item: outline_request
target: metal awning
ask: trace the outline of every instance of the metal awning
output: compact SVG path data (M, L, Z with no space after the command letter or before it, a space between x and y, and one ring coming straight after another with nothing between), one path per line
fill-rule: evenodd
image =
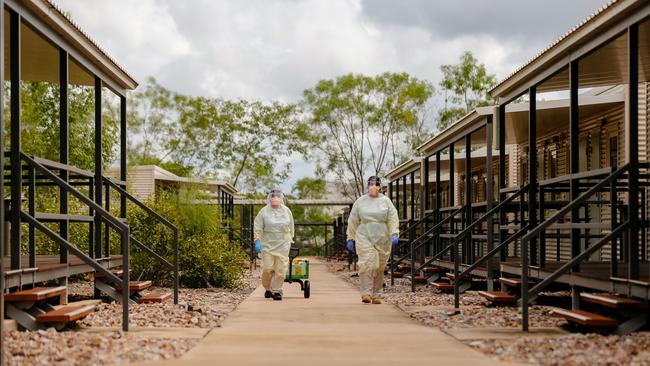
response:
M580 88L622 84L627 79L627 36L625 32L630 25L640 22L639 31L639 74L639 81L647 81L650 74L650 47L646 47L650 41L650 25L646 19L650 16L650 3L646 0L627 0L623 1L613 1L597 11L503 80L490 90L490 95L499 99L499 103L505 103L519 96L532 86L536 84L538 93L569 89L569 75L567 65L574 60L580 60L579 74Z

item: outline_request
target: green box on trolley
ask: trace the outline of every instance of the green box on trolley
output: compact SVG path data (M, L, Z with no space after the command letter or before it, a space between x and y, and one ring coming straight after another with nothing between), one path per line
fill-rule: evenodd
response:
M298 258L299 252L299 248L291 248L289 256L289 268L285 277L285 282L289 283L298 282L301 286L301 290L304 294L304 298L309 298L310 296L309 264L309 260L302 258Z

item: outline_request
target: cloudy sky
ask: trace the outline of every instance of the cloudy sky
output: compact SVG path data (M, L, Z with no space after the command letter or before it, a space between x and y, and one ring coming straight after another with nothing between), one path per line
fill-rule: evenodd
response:
M389 71L404 71L437 84L440 80L439 65L456 62L464 50L470 50L500 80L605 3L605 0L454 0L181 0L55 0L61 7L116 60L141 82L152 75L163 85L178 92L215 97L294 101L300 97L303 90L312 86L319 80L351 72L373 74ZM303 163L299 170L308 173Z

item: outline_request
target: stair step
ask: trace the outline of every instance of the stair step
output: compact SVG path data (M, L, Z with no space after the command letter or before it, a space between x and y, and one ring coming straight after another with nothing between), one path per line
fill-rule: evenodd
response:
M406 270L406 271L410 271L412 267L411 266L410 264L400 264L396 267L402 272Z
M633 299L623 297L611 294L603 293L598 294L590 293L581 293L580 296L583 301L600 305L611 308L622 310L632 309L637 310L649 310L649 304Z
M147 294L137 299L137 302L141 304L150 303L160 303L171 297L171 293L164 293L164 294L152 292L152 293Z
M614 328L620 324L617 320L597 314L579 310L571 310L560 308L554 308L551 312L552 315L563 318L570 322L587 326L607 328Z
M50 298L58 297L66 294L67 290L66 286L58 286L56 287L37 287L32 289L26 290L5 294L5 302L36 302L44 300Z
M152 282L150 281L130 281L129 284L129 289L132 291L141 291L146 289L152 286Z
M92 313L95 309L95 305L75 305L71 306L67 306L42 314L36 316L36 321L43 324L62 323L69 323L80 319Z
M454 285L449 283L439 282L434 282L430 285L435 288L442 292L453 292L454 288Z
M124 272L123 269L114 269L109 271L119 278L122 278ZM94 274L95 278L103 278L106 276L102 273L104 272L95 272ZM131 271L133 270L129 269L129 273L133 272Z
M479 295L494 303L514 303L516 300L515 296L509 294L501 291L478 291Z
M446 277L448 277L450 281L453 281L455 278L455 274L452 272L448 272L450 273L447 273ZM461 282L463 280L467 280L471 281L471 276L467 275L466 275L461 278Z
M511 287L515 287L519 288L523 282L521 278L510 278L502 277L497 280L502 284ZM529 287L534 285L534 282L529 282Z
M414 278L414 282L417 284L427 284L428 282L425 276L417 275ZM411 275L406 275L405 278L411 279Z
M426 267L423 269L423 273L428 274L434 274L442 272L440 271L442 270L438 267Z
M152 286L152 282L150 281L130 281L129 284L129 290L133 292L138 292L146 289ZM115 287L115 291L120 292L121 292L121 288L122 287L119 286Z
M392 275L393 275L393 278L403 278L403 274L402 272L398 272L394 271Z

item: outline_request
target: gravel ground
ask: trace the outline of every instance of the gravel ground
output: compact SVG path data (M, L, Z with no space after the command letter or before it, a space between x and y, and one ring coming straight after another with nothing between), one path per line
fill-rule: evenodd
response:
M23 332L19 331L10 331L5 334L5 347L7 359L7 365L78 365L98 365L121 364L132 362L165 360L179 357L193 347L199 341L195 339L143 338L117 332L95 334L75 332L58 332L51 328L46 331Z
M480 340L465 342L470 346L499 360L522 362L538 365L551 366L569 365L573 366L626 365L650 365L650 333L640 332L627 336L606 336L595 334L573 334L561 337L548 339L532 338L522 338L515 340Z
M498 360L546 366L579 366L650 365L650 332L638 332L628 336L621 336L592 334L573 334L552 338L525 338L502 340L477 340L465 341L466 344ZM427 286L417 285L415 293L410 292L410 279L395 279L395 286L385 286L384 300L399 307L411 316L427 325L443 329L481 327L505 327L518 328L520 324L520 309L516 307L485 307L487 301L470 290L461 296L462 314L451 316L448 308L435 309L436 306L446 307L453 306L453 295L442 293ZM529 308L530 327L558 327L566 324L565 320L550 316L548 307L535 305ZM358 287L358 277L351 277L352 273L347 270L347 266L341 262L329 262L329 268L347 281ZM570 295L565 292L544 293L545 301L552 302L565 298ZM385 283L389 283L391 278L387 277Z
M119 332L91 333L70 331L56 332L53 328L46 331L10 331L5 334L7 365L96 365L119 364L144 361L155 361L180 357L198 343L198 339L140 337ZM168 327L208 328L219 327L227 315L240 303L245 299L260 282L260 273L258 269L242 281L243 285L241 289L181 289L179 295L179 305L174 305L171 299L162 304L145 304L130 306L130 326L163 328ZM100 304L97 311L77 323L84 327L119 327L121 323L121 304ZM93 291L92 282L70 283L70 299L80 299L91 297ZM168 288L153 288L149 291L162 292L173 292Z
M405 311L413 318L418 320L427 325L444 329L455 328L484 327L519 327L521 318L520 309L516 307L487 307L488 302L473 291L469 291L461 295L460 302L462 308L460 315L451 315L448 308L435 309L434 306L448 307L454 305L454 298L452 294L442 293L435 289L426 285L416 285L416 292L411 292L410 279L395 279L395 285L390 287L390 277L386 276L385 281L386 285L383 297L385 302L395 305ZM536 305L529 308L529 319L531 327L554 327L567 323L562 319L550 316L550 308ZM347 271L347 266L340 263L329 263L329 268L347 281L357 286L359 285L358 277L351 277L352 272ZM432 306L426 310L418 307Z

